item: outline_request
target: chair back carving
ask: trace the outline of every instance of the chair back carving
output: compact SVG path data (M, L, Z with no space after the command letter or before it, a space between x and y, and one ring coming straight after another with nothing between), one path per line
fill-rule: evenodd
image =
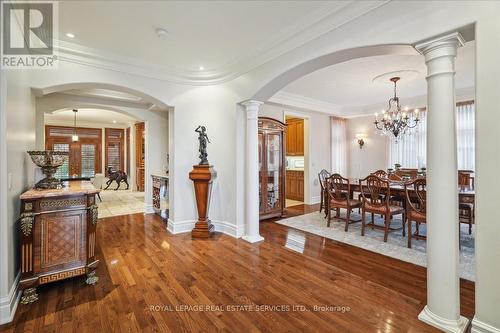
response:
M326 188L326 180L329 176L330 178L330 173L326 170L324 169L320 171L318 175L319 179L320 187L321 185L321 190L325 190Z
M458 185L462 186L473 187L474 187L473 176L472 178L473 171L469 170L459 170L458 173Z
M343 177L339 174L334 174L326 179L326 188L331 201L334 203L344 203L349 201L350 185L349 180Z
M405 184L405 191L407 203L408 207L413 210L425 216L426 212L426 178L419 178Z
M359 180L360 189L364 201L370 205L376 207L389 206L390 190L389 181L381 178L373 174L369 174L366 178Z
M385 170L380 169L372 173L371 174L375 175L381 178L387 178L388 174Z

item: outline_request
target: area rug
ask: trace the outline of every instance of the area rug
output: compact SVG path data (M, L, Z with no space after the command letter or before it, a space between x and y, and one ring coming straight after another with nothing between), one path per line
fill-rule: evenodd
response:
M337 219L332 219L330 227L327 227L327 221L322 213L315 212L278 221L276 223L284 225L340 242L348 244L421 266L426 266L426 240L420 240L412 239L412 249L407 248L407 237L402 237L402 231L395 231L390 233L387 243L383 242L384 232L376 229L366 228L365 233L365 237L361 236L361 222L350 224L348 232L344 232L345 222ZM475 282L474 228L471 236L468 233L468 225L461 225L461 246L459 263L460 277ZM395 218L390 226L395 227L401 227L402 223L401 219ZM384 224L384 220L377 216L374 221L380 225ZM360 215L354 213L350 215L353 220L360 219ZM421 225L420 232L423 236L426 232L425 225Z

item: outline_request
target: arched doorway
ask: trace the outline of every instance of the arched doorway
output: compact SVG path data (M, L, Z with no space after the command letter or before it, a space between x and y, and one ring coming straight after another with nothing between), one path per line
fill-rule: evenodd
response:
M38 149L44 149L45 126L46 118L54 118L64 122L64 114L74 109L79 109L80 119L88 127L93 124L89 115L93 115L96 123L104 119L107 124L97 126L102 128L102 144L101 173L106 173L108 157L107 152L119 154L113 158L119 161L114 168L123 168L129 175L130 184L135 190L144 191L145 204L142 210L146 213L154 213L152 174L167 174L169 155L172 159L170 148L172 134L169 130L169 118L174 109L153 97L133 89L115 85L91 82L85 83L71 83L37 89L33 89L36 99L36 141ZM168 186L168 194L164 197L173 198L173 186ZM173 183L172 174L169 174L169 183ZM135 187L143 181L143 188ZM138 127L142 123L142 129L140 133ZM142 166L137 162L142 158ZM115 133L112 140L111 132Z

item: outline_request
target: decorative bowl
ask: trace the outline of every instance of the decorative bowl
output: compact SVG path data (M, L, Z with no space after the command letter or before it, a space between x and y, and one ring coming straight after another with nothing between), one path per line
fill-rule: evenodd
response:
M38 182L35 186L36 189L56 189L61 187L61 183L59 179L55 178L54 175L59 167L68 159L68 152L64 152L52 151L48 150L46 151L28 151L28 153L35 164L42 169L42 171L46 177Z

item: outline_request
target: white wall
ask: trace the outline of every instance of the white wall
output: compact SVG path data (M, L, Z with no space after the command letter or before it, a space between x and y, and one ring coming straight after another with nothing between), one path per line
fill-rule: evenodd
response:
M2 71L3 80L6 80L5 93L2 105L1 115L2 119L2 139L0 139L2 150L7 155L0 157L2 161L1 175L2 191L2 204L0 212L0 232L2 239L0 243L1 272L0 281L0 323L10 318L12 310L16 305L16 286L15 281L19 271L18 258L18 229L16 224L20 211L19 195L34 184L34 165L26 151L34 148L35 142L34 128L35 124L34 101L29 86L30 72Z
M318 178L318 174L322 169L331 170L331 148L330 125L330 116L324 113L300 110L286 106L279 106L267 103L262 105L259 111L259 116L274 118L285 123L285 115L300 117L306 119L305 134L305 152L309 159L309 164L306 157L305 163L309 165L305 169L309 177L306 185L305 194L305 202L311 204L320 202L320 188Z
M374 129L373 116L368 116L364 117L347 118L347 161L348 177L357 178L364 178L370 173L379 169L387 169L388 155L388 141L387 137L378 135ZM361 150L359 147L356 136L359 132L366 134L365 144Z

